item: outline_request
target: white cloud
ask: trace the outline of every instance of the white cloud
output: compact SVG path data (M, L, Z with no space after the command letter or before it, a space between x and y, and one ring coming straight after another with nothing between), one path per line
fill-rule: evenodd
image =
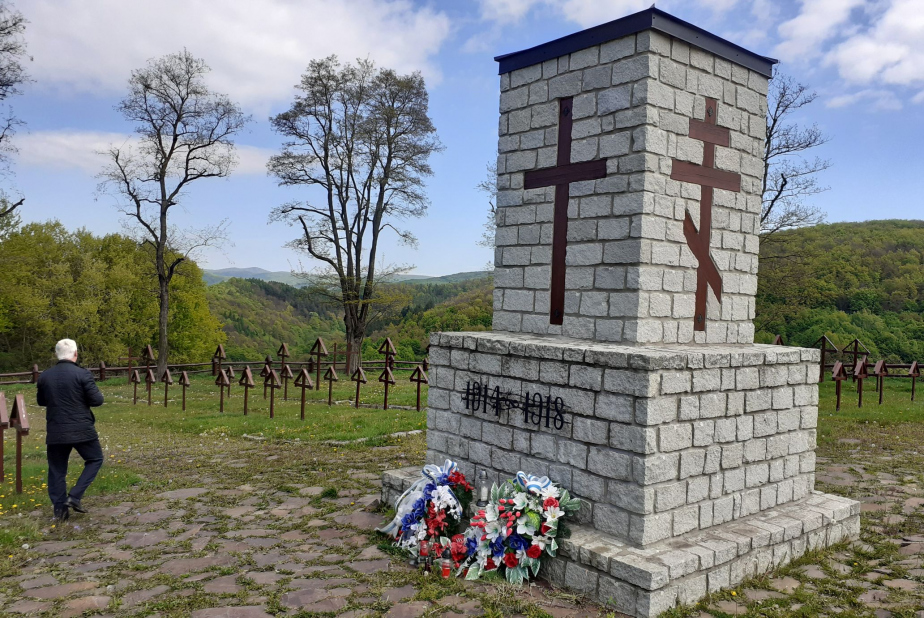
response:
M481 17L486 20L507 23L517 22L533 9L540 7L551 9L566 19L586 28L608 22L651 6L651 0L480 0ZM735 0L724 0L724 3L733 2Z
M826 64L835 66L842 78L855 83L876 83L899 85L912 85L924 82L924 6L920 0L893 0L883 5L883 11L872 16L870 27L852 34L833 48L826 57Z
M483 19L505 23L509 23L518 21L522 18L536 5L547 3L546 0L480 0L481 15Z
M864 0L802 0L801 12L794 18L779 25L778 30L782 40L775 49L775 53L783 60L789 61L808 60L818 55L823 44L838 33L840 28L848 21L853 10L863 4Z
M912 102L917 104L924 103L924 91L921 91L912 98Z
M651 3L647 0L565 0L562 4L553 0L553 4L560 6L563 15L585 28L601 24L650 7Z
M883 110L897 110L902 108L902 103L890 90L865 89L853 93L836 96L830 99L826 102L826 106L830 108L837 108L846 107L855 103L864 102L868 103L872 109Z
M43 131L20 135L16 140L18 151L18 164L55 170L76 170L92 175L99 173L107 162L105 156L100 154L111 146L132 145L136 139L133 135L109 132L85 131ZM238 163L232 174L255 174L262 175L266 173L266 163L272 152L266 149L240 144L237 148Z
M440 77L432 58L450 34L450 20L444 13L425 7L416 7L411 0L297 0L160 0L151 3L134 0L30 0L19 7L29 20L29 52L35 58L28 68L39 84L85 92L122 93L132 70L141 67L148 59L187 48L194 54L205 59L214 70L209 80L213 87L249 107L264 111L273 102L289 100L293 87L310 60L336 53L345 61L369 55L381 65L403 72L420 70L432 81Z

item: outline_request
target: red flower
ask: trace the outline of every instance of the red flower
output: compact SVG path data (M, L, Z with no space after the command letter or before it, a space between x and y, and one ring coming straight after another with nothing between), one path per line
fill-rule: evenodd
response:
M425 518L425 522L429 536L439 536L439 533L447 526L446 518L446 514L443 510L437 511L430 503L428 510L428 517Z
M488 558L485 565L485 570L488 571L493 570L497 568L497 565L494 563L493 558Z
M543 506L546 510L547 509L551 507L556 507L560 506L558 500L552 497L549 497L544 501Z
M467 553L467 549L465 537L461 534L458 534L451 537L450 548L452 559L457 563L466 557Z
M505 565L509 568L515 568L518 564L518 560L514 552L510 552L505 554L503 560Z
M447 479L450 484L456 486L460 486L463 490L470 491L473 489L472 485L468 483L464 475L459 471L457 470L450 474Z
M530 558L536 559L540 557L542 553L542 549L537 545L531 545L525 554Z
M551 529L547 524L543 523L540 528L540 535L544 535Z

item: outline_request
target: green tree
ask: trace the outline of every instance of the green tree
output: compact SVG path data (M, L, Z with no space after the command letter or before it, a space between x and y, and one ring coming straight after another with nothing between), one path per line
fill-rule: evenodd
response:
M405 299L388 293L381 283L401 268L383 268L378 264L380 236L385 229L395 232L403 243L416 244L416 240L408 231L397 228L398 220L425 215L428 203L423 188L424 178L432 174L429 157L442 148L428 113L428 95L422 74L399 75L392 70L376 68L371 61L357 61L356 65L341 65L334 55L325 59L312 61L297 87L299 91L290 109L270 119L275 131L287 138L281 153L272 157L267 167L283 186L301 186L317 192L321 199L289 203L275 209L270 218L296 226L301 234L290 245L321 264L315 292L326 295L342 309L347 343L349 351L348 373L359 363L368 326L382 313L394 310Z
M214 244L225 237L225 221L195 230L180 230L170 225L169 211L176 206L191 183L204 179L228 176L236 162L233 138L250 120L227 96L212 91L204 81L209 69L205 62L185 51L149 61L145 68L134 71L129 81L129 93L116 108L125 119L134 123L139 142L138 146L111 147L107 152L109 163L101 175L103 187L111 189L124 200L119 209L130 218L142 242L150 247L158 289L158 340L157 376L161 375L166 367L169 353L170 285L178 268L200 248Z
M0 246L0 366L12 370L23 370L34 362L46 365L50 363L55 342L64 337L74 338L80 345L82 361L95 364L102 360L113 364L129 345L137 349L156 340L158 329L158 309L156 289L152 284L148 251L129 238L116 234L98 237L84 230L68 231L58 222L27 224L9 232ZM178 343L172 350L178 360L198 360L207 356L224 337L219 321L209 313L201 271L193 264L187 264L191 276L177 276L171 285L177 300L173 303L170 327Z

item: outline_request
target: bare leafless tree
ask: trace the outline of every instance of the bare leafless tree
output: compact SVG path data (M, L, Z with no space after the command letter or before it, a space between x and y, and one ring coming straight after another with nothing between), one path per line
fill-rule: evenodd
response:
M494 249L495 243L496 221L497 167L496 162L487 163L486 170L486 177L476 185L476 189L486 197L489 207L486 220L483 227L482 239L477 243L481 246Z
M15 10L7 0L0 0L0 102L6 101L8 97L20 93L20 86L29 80L22 61L27 58L25 41L23 36L27 22L22 14ZM11 107L7 107L3 112L3 119L0 119L0 170L7 172L10 155L17 150L10 142L10 138L15 134L16 128L23 123L15 116ZM7 196L0 189L0 219L10 216L26 201L21 197L15 201Z
M400 75L389 69L379 69L368 59L342 65L335 56L312 61L303 75L292 108L270 119L275 130L286 138L281 153L272 157L267 168L283 186L304 186L311 192L307 201L292 202L274 209L270 217L299 228L299 237L288 244L321 264L314 276L321 292L333 293L343 310L350 372L361 362L361 347L372 316L390 298L380 289L380 282L403 268L378 264L380 236L385 229L396 233L401 242L415 246L416 240L409 231L397 228L397 221L425 215L428 203L424 190L424 178L432 174L429 157L442 148L428 113L428 95L422 74Z
M181 203L185 190L194 181L228 176L236 162L233 138L250 120L227 96L210 90L204 79L210 68L204 62L185 51L149 61L145 68L133 72L129 82L129 93L115 108L128 120L134 123L137 140L121 147L113 146L105 153L110 162L101 174L101 190L111 189L121 197L119 209L130 218L130 225L138 234L141 241L151 248L158 283L159 309L158 376L162 375L168 360L169 285L179 266L196 250L215 244L225 238L226 223L222 221L196 229L181 230L169 224L169 210Z
M818 208L805 200L810 197L828 189L818 183L817 174L829 168L831 161L817 157L810 159L806 157L806 152L829 141L816 124L805 127L791 121L791 116L814 101L817 95L806 86L795 81L790 77L776 72L770 82L768 96L767 133L764 156L764 166L763 199L761 217L761 233L764 240L781 230L813 225L822 222L825 216Z

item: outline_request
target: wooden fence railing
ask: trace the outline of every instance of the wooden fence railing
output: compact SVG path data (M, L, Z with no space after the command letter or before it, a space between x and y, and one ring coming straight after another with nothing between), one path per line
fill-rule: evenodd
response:
M879 405L883 403L886 378L911 379L912 383L910 398L914 403L916 395L916 381L921 375L918 361L889 363L884 360L872 361L870 357L872 353L857 337L839 349L825 334L812 345L821 349L821 357L819 367L819 383L823 383L830 370L830 378L836 382L836 410L840 411L842 395L842 382L848 379L855 383L858 400L858 407L862 407L864 380L874 378ZM774 345L786 345L779 334L775 339Z
M186 409L186 388L190 386L189 375L210 374L216 378L216 384L221 386L219 407L223 411L225 389L230 396L231 383L236 377L235 370L242 373L239 384L245 386L245 396L254 385L253 376L258 373L264 380L264 399L270 390L270 416L274 414L276 389L284 388L284 398L288 399L289 380L294 380L294 386L302 388L302 418L304 418L304 394L307 389L320 390L322 381L328 381L329 405L333 404L333 383L340 380L338 370L345 372L347 365L347 352L338 350L337 343L332 346L333 352L328 352L322 339L318 337L309 355L314 357L307 360L289 360L289 348L284 342L276 353L276 359L268 355L261 361L232 361L227 358L223 346L219 345L209 362L169 364L161 377L155 375L156 359L150 346L146 347L141 356L135 357L129 348L126 366L108 366L103 362L87 368L98 382L125 375L133 385L133 403L137 403L138 384L145 384L149 406L152 402L152 388L155 383L164 383L164 406L168 404L168 388L174 383L172 375L178 375L183 389L183 410ZM360 367L344 378L357 383L355 406L359 407L360 385L367 383L366 372L379 372L378 381L384 384L383 409L389 409L389 387L396 384L394 372L402 371L411 372L409 380L417 385L417 410L421 409L421 384L427 384L428 359L421 362L396 360L396 351L390 339L386 339L378 350L385 359L363 360ZM0 374L0 386L37 383L41 372L36 364L30 371ZM245 397L245 415L247 401Z

